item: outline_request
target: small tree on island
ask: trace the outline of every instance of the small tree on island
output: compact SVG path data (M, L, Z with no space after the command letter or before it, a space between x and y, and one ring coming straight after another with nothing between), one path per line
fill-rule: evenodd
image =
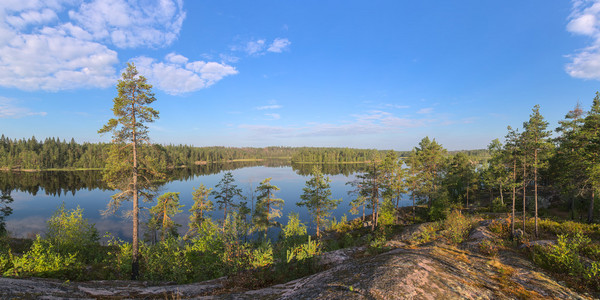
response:
M140 152L142 144L148 143L148 128L144 123L150 123L158 118L159 112L148 106L156 100L150 84L146 83L146 78L138 74L134 64L128 62L128 66L117 85L118 96L113 99L114 105L112 110L116 118L112 118L97 132L101 134L109 132L113 134L112 144L103 174L103 179L110 188L120 190L120 192L114 194L107 208L107 212L115 212L123 200L132 200L133 204L132 213L133 224L132 245L132 279L137 279L139 275L139 201L140 195L147 200L151 199L152 194L145 192L152 188L152 175L157 175L157 171L150 168L140 168L141 157ZM151 158L147 158L145 166L152 165Z
M316 224L316 230L317 238L320 238L320 228L331 214L332 210L336 209L341 200L342 199L331 199L330 181L329 177L325 177L320 171L319 167L315 166L312 171L312 178L308 180L301 196L300 195L301 201L296 203L297 206L306 206Z

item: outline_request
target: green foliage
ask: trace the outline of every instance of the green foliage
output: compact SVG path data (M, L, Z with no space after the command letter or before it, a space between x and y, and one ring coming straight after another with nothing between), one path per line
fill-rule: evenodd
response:
M308 180L301 196L300 195L301 200L295 204L298 206L306 206L316 224L318 238L320 235L320 227L324 224L326 219L331 215L331 211L335 209L341 201L341 199L331 199L331 192L329 183L330 181L329 177L324 177L319 168L315 167L313 170L312 178Z
M284 204L284 200L279 198L274 198L274 192L279 191L279 188L270 183L271 178L265 178L256 189L258 195L255 209L252 217L255 227L259 230L263 230L266 236L268 228L276 225L273 221L274 218L279 218L281 215L281 208Z
M438 232L442 230L442 223L438 222L435 222L424 225L421 225L424 227L421 231L413 233L411 237L411 241L416 244L420 244L427 243L436 239L440 236Z
M567 235L560 235L556 245L548 247L540 246L536 246L534 250L534 262L539 265L548 269L551 269L558 272L565 272L573 276L579 274L583 271L584 266L579 257L578 251L582 244L583 243L590 243L583 236L578 234L573 238L571 238Z
M395 224L396 218L396 207L393 202L391 198L385 198L381 207L379 217L379 221L378 221L380 225L391 225Z
M98 252L100 247L99 242L99 236L94 224L90 224L88 220L83 218L83 209L77 207L76 209L66 210L63 203L55 212L53 216L47 221L47 226L46 239L49 244L53 246L56 251L64 255L76 254L81 261L89 262L100 259Z
M458 244L462 242L465 239L472 227L472 222L470 218L466 217L458 210L453 210L443 222L443 228L442 235L448 240L453 243Z
M214 197L218 205L219 203L219 209L224 209L224 220L227 220L228 208L235 206L234 205L234 200L236 196L241 199L245 199L242 195L242 190L235 185L235 180L231 172L225 172L223 177L211 193Z
M208 213L214 210L214 207L212 202L208 197L212 190L212 188L207 189L202 183L197 189L195 188L192 194L192 198L194 202L192 206L189 211L190 212L189 223L188 222L189 229L188 233L193 235L199 231L202 227L202 225L208 216Z
M289 241L290 239L294 239L299 238L304 239L307 235L307 230L306 225L301 222L297 213L290 213L288 216L288 220L287 224L283 227L281 232L281 236L285 241Z
M258 245L252 252L250 260L250 265L255 268L261 267L265 267L271 265L274 261L273 250L273 246L269 240L265 241L263 239Z
M495 256L498 252L498 247L494 241L487 239L486 239L482 241L477 245L480 252L486 255L491 256Z
M307 242L286 250L286 259L287 263L291 263L293 261L302 261L311 258L320 253L320 244L316 241L311 240L310 235Z
M149 222L149 227L151 231L160 230L161 241L165 241L166 237L178 237L177 229L180 225L176 223L170 218L181 211L181 209L184 205L179 204L179 193L171 192L167 192L159 197L155 206L150 209L151 218Z
M446 190L440 190L435 197L431 199L430 204L431 205L428 214L430 220L435 221L442 220L446 219L449 213L453 206L449 198Z
M39 234L29 250L21 256L17 256L9 253L8 261L4 257L3 259L6 271L2 275L12 277L24 277L29 276L62 278L77 279L81 272L82 264L78 261L76 253L66 254L61 254L49 241L42 239Z

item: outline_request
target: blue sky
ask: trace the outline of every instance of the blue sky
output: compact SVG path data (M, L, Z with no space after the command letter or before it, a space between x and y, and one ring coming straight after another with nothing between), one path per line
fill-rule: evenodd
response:
M204 146L331 146L409 150L424 136L434 138L450 150L484 148L493 138L502 138L506 133L506 126L521 127L535 104L540 104L541 112L553 128L578 101L587 110L599 86L600 72L600 1L233 1L123 0L3 0L0 7L0 132L12 138L45 137L75 138L79 142L110 141L110 135L101 136L96 133L111 116L112 99L116 96L115 83L128 62L133 62L154 87L157 99L153 106L160 111L160 119L149 127L153 142Z

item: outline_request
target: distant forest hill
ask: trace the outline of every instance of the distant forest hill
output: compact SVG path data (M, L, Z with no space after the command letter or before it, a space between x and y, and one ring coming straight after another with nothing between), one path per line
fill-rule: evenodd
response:
M144 154L157 159L163 167L178 167L239 160L280 159L284 159L294 163L356 163L378 161L388 150L315 147L279 147L275 146L262 148L246 147L237 148L233 147L197 147L186 145L164 145L155 144L144 148ZM1 135L0 140L0 169L9 170L21 169L34 170L61 169L103 169L111 143L76 143L73 138L68 142L59 138L47 138L42 141L33 137L29 139L11 139ZM489 157L489 150L471 150L451 151L447 154L463 152L480 160ZM396 151L400 157L408 157L412 151Z

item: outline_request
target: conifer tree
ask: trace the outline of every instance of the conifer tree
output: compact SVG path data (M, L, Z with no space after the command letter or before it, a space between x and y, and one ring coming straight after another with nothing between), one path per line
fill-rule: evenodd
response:
M508 133L505 138L505 143L504 147L505 157L509 162L511 166L511 171L510 176L512 179L510 182L510 186L512 189L511 198L512 202L511 223L511 236L514 237L515 231L515 215L516 195L516 191L519 184L517 181L517 172L518 150L520 135L517 130L513 130L510 126L507 127ZM525 213L525 203L523 206L523 210ZM525 222L525 218L523 214L523 219Z
M281 208L284 204L284 200L279 198L274 198L274 192L279 191L278 187L271 184L270 181L273 178L265 178L256 189L257 197L256 207L253 216L253 221L256 227L263 230L266 238L268 228L274 225L272 220L275 218L281 217Z
M592 223L594 219L594 202L600 186L600 93L597 92L592 104L592 107L585 118L581 134L586 141L583 156L585 163L585 169L588 176L588 185L591 192L590 201L588 207L588 222Z
M307 181L302 195L300 196L301 200L295 204L298 206L305 206L312 216L316 224L316 231L317 237L320 237L320 228L331 214L331 211L335 209L341 201L341 199L331 199L330 181L329 177L325 177L317 166L314 166L312 173L312 178Z
M539 112L539 105L535 105L530 116L529 121L523 124L524 130L523 135L525 147L530 151L533 159L531 165L533 169L534 193L535 229L535 236L538 237L538 173L539 169L547 165L547 155L548 155L552 145L549 141L550 132L547 129L548 123Z
M235 180L231 172L226 172L223 177L211 193L214 197L216 201L219 205L219 209L224 209L224 216L223 221L225 222L227 219L228 208L231 208L235 206L234 199L236 197L243 199L242 190L235 185Z
M414 172L416 181L419 182L416 185L417 189L415 191L417 198L426 203L430 209L431 208L432 202L439 188L442 173L444 165L444 155L446 154L446 150L434 140L436 139L430 140L427 136L420 141L419 146L414 148L414 158L415 160L410 167L415 168Z
M207 189L202 183L198 188L193 188L192 199L194 203L188 212L190 212L189 223L188 225L189 227L188 233L198 232L202 226L206 218L206 214L214 210L214 206L212 202L208 197L212 190L212 188Z
M120 190L120 192L112 196L112 200L109 204L109 211L115 211L122 201L132 199L133 203L132 215L133 219L132 252L132 279L137 279L139 274L139 196L150 196L142 191L150 184L149 173L147 177L139 167L141 159L140 154L140 148L143 143L149 143L148 128L145 124L150 123L158 118L159 112L148 106L156 100L152 90L152 86L146 82L146 78L138 74L137 70L131 62L128 66L117 85L118 96L114 98L113 112L116 118L111 118L98 132L101 133L112 132L113 138L113 146L104 171L104 179L111 188ZM144 177L144 182L139 182L140 176Z
M170 218L181 211L181 209L184 205L179 204L179 192L168 192L158 197L156 205L150 209L150 213L152 217L152 224L155 224L157 228L160 228L161 232L161 241L165 241L166 237L169 235L173 236L177 236L177 229L178 225Z

